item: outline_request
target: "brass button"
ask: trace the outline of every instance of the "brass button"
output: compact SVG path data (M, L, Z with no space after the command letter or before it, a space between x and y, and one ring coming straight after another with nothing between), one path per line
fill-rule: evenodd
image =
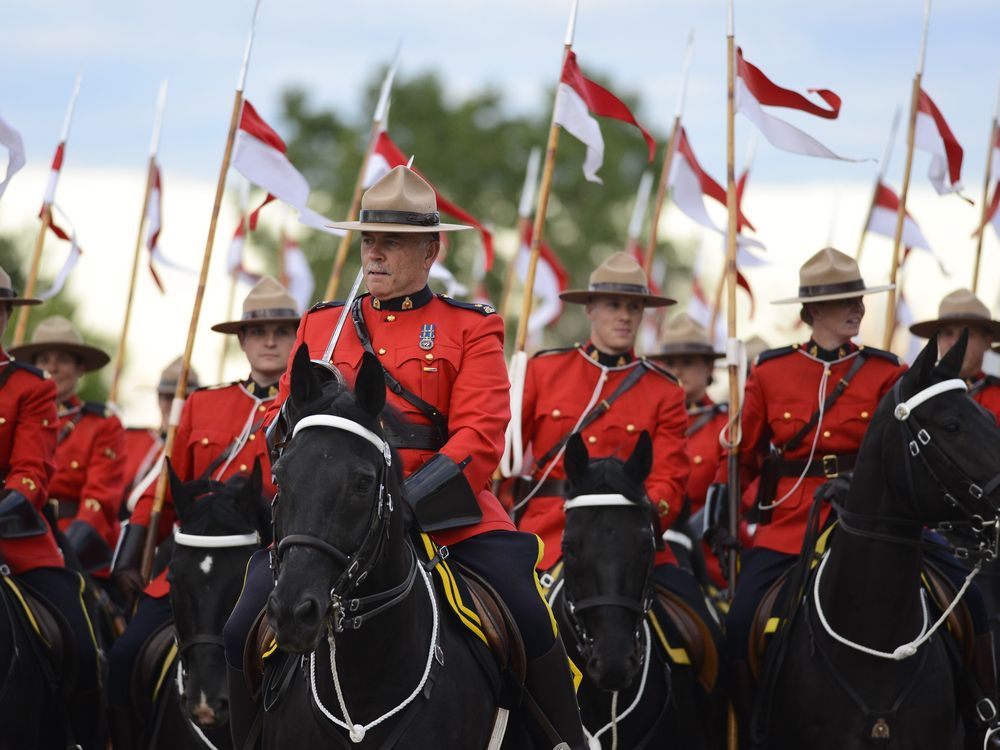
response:
M388 322L394 322L396 318L394 314L391 314L387 315L386 320Z
M71 469L78 469L80 465L78 461L76 460L71 460L70 465Z
M629 433L633 433L635 430L635 425L633 424L628 424L626 427L626 431Z
M561 416L561 410L557 408L552 410L551 415L552 417L557 418Z
M386 349L384 348L379 348L378 353L380 355L385 355L386 353Z
M0 417L0 425L2 425L6 423L6 419L2 417Z
M88 498L84 500L84 507L92 512L97 512L101 511L102 507L99 501L93 498Z
M824 430L823 435L824 438L830 438L831 436L831 432L828 430Z
M265 405L261 404L258 408L258 412L265 412L267 408Z
M862 419L866 419L870 416L868 411L862 411L860 415Z
M588 437L588 443L593 444L597 443L597 437L592 435L593 436Z
M43 419L42 422L43 426L47 427L49 425L49 421L46 417L46 419Z
M828 378L831 374L831 370L829 368L825 368L824 372L824 376L825 374Z
M248 440L250 441L254 441L256 438L256 434L253 434L253 433L248 436Z
M657 505L660 516L663 517L669 515L670 509L670 505L665 499L659 498Z
M425 358L427 361L431 361L434 359L434 355L431 353L427 353L426 355L425 353Z
M786 411L786 412L783 413L783 417L786 421L787 420L791 418L791 413Z
M692 460L695 465L700 465L703 461L703 459L701 455L695 455Z
M240 467L240 471L247 471L247 467L248 468L246 464L241 464Z
M207 437L203 437L200 442L201 442L202 445L208 445L209 441Z

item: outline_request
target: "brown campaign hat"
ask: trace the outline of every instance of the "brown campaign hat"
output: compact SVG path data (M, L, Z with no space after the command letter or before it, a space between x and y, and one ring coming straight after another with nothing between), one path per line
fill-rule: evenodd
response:
M250 291L244 301L240 319L216 324L211 327L213 331L231 334L239 333L245 326L254 323L298 323L300 317L296 309L296 302L289 292L272 276L264 276Z
M861 276L859 266L854 259L830 246L821 250L805 262L800 269L800 283L798 296L774 301L772 304L789 304L847 299L890 290L895 286L891 284L868 288Z
M42 300L39 299L19 297L17 292L13 289L11 279L8 273L2 268L0 268L0 303L5 303L17 306L41 304Z
M976 326L985 329L995 338L1000 338L1000 321L992 319L989 308L968 289L957 289L944 297L940 302L937 319L918 322L910 326L910 332L917 336L928 338L941 328L947 325Z
M180 374L182 362L182 357L179 356L162 371L157 388L158 394L171 396L175 393ZM199 387L199 380L196 372L193 367L189 367L187 378L187 387L189 391Z
M587 304L596 296L615 296L641 299L647 307L662 307L676 304L675 300L651 293L644 270L634 258L623 252L616 252L595 269L590 276L588 288L584 290L569 290L560 294L560 298L568 303Z
M434 190L429 184L412 170L404 166L397 166L372 185L362 196L359 220L331 223L330 227L355 231L418 233L459 231L472 228L465 225L441 223Z
M61 316L52 316L40 322L33 332L30 343L11 348L10 354L16 358L28 362L33 362L35 357L46 351L59 351L68 353L80 360L86 372L94 371L103 367L110 361L110 356L101 349L85 344L82 336L69 320Z
M713 359L725 356L723 352L716 351L707 334L707 330L687 313L681 313L669 321L662 327L658 342L659 350L649 357L653 359L663 357L686 355L704 356Z

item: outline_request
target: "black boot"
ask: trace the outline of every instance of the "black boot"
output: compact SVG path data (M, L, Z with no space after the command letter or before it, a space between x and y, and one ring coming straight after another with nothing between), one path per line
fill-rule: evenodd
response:
M141 731L136 717L133 711L129 708L110 706L108 710L108 718L112 750L138 750L140 741Z
M587 750L587 743L584 736L582 723L566 652L561 640L557 638L550 650L543 656L528 662L525 684L525 688L560 738L572 750Z
M739 738L739 749L744 750L750 747L751 726L753 709L754 687L754 681L748 661L743 660L733 660L730 665L729 682L730 694L737 722Z
M259 747L259 729L254 726L257 719L258 705L251 695L246 683L244 672L236 669L227 663L227 678L229 698L229 720L234 749L241 750L246 746L247 739L252 730L257 732L258 736L254 743L254 747Z

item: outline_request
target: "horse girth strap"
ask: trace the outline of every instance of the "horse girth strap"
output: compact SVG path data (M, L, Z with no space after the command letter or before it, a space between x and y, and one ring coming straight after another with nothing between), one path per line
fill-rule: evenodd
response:
M535 461L535 472L542 471L563 448L575 432L581 432L610 410L613 403L640 380L648 371L641 361L608 397L598 402L591 411L587 413L578 426L564 434L545 454Z
M446 443L449 437L447 417L436 407L418 396L404 387L395 376L382 364L382 369L388 389L408 402L428 418L437 431L442 445ZM351 316L358 337L363 349L371 355L375 356L369 332L365 324L361 308L362 298L358 296L352 305Z
M778 450L783 453L797 448L818 423L821 413L825 414L836 402L846 389L851 381L867 360L864 350L860 350L851 366L843 378L842 377L838 383L823 403L823 407L814 411L808 422L790 439L782 446Z

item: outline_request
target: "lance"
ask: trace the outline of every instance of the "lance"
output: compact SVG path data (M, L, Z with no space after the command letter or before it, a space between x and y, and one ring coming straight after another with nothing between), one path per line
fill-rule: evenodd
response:
M256 0L233 103L227 136L220 169L200 273L199 282L193 305L187 337L174 397L172 402L163 454L164 458L163 467L157 481L150 521L143 552L141 571L144 579L149 581L156 544L157 532L167 486L168 472L167 466L172 455L178 423L186 395L191 358L206 285L217 223L223 197L235 136L241 113L246 80L260 4L260 0Z
M159 90L147 168L146 182L141 206L140 217L134 249L132 266L123 323L119 338L109 398L110 402L117 403L119 385L124 366L127 338L134 298L141 251L149 203L157 167L157 156L167 89L167 81L163 80Z
M913 81L908 126L906 159L897 215L889 281L890 285L895 285L900 263L900 253L908 193L912 167L917 111L926 51L930 12L931 0L925 0L922 32L917 67ZM896 294L894 286L888 292L884 335L883 340L883 349L890 350L896 321Z
M986 155L981 207L980 228L976 238L976 247L971 289L975 295L978 284L983 238L989 205L988 198L989 185L993 168L992 158L994 149L997 145L998 139L998 120L1000 120L1000 90L998 90L998 99L990 129L990 135Z
M67 108L59 142L44 196L40 217L41 221L34 248L24 292L24 296L29 298L33 296L35 291L45 237L51 222L52 208L63 159L83 75L78 72ZM12 345L17 346L23 343L27 327L30 305L25 305L20 307Z
M360 207L365 178L369 162L379 135L382 130L388 107L393 81L398 65L401 45L398 43L395 55L383 83L373 116L369 137L355 184L349 211L349 221L356 220ZM352 230L347 230L342 236L328 282L322 299L329 300L334 298L347 257L352 237Z
M894 114L889 136L886 147L879 165L879 169L875 183L873 187L872 195L861 232L856 253L856 260L860 265L864 244L873 213L879 189L887 170L894 146L901 115L901 109L898 105Z
M517 273L517 265L521 252L523 240L530 226L532 209L534 204L541 158L541 150L536 145L530 152L518 210L518 218L516 230L517 248L507 268L501 298L500 310L504 320L509 320L510 314L511 297L514 279Z
M553 107L553 114L547 141L546 153L533 226L529 258L524 287L524 294L515 343L515 352L524 351L533 299L533 289L553 177L555 157L558 145L560 128L556 120L558 92ZM562 62L560 69L560 79L573 43L579 0L573 0L565 38Z
M250 182L245 179L240 183L239 200L239 205L241 220L240 225L243 229L243 247L241 251L241 264L243 254L246 249L250 233L249 220ZM239 274L238 268L231 271L226 308L227 315L231 316L235 303L237 286ZM228 356L230 341L230 336L224 336L222 341L216 381L224 382L225 367Z
M694 30L690 29L682 66L681 86L679 91L673 124L665 147L663 163L658 183L656 199L653 205L653 211L644 262L644 269L648 279L650 277L657 240L658 229L661 212L665 202L673 158L676 150L676 141L680 129L686 94L689 70L693 52Z

